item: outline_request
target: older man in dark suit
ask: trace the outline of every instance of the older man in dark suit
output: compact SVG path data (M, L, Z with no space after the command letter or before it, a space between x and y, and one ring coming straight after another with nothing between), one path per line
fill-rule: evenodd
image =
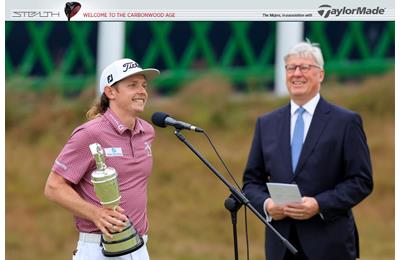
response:
M286 83L291 99L290 104L258 118L252 145L243 178L245 194L260 213L264 214L271 224L299 250L298 255L291 255L277 237L268 230L266 232L266 257L271 260L293 259L326 260L353 260L359 257L358 233L351 209L371 193L373 186L372 173L369 150L360 115L356 113L329 103L319 95L321 83L324 79L323 58L319 45L303 42L293 47L285 57ZM287 183L296 183L303 197L301 202L278 205L271 198L266 186L266 182Z

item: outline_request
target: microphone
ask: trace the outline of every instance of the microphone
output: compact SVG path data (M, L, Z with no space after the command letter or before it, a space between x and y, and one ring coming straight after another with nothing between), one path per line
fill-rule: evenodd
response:
M161 112L154 112L151 119L153 124L160 127L164 128L168 125L175 127L175 128L180 130L184 129L191 130L197 132L204 132L204 130L198 127L192 125L188 123L176 120L168 115L168 114Z

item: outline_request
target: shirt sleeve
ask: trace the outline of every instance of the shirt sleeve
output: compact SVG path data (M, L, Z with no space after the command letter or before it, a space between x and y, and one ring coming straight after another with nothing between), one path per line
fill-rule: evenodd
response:
M266 209L268 208L266 207L269 200L271 200L271 198L267 198L264 202L263 206L264 208L264 212L266 217L266 221L269 222L273 221L272 220L272 218L268 213Z
M81 179L95 164L92 156L90 152L89 146L92 142L90 137L86 130L82 128L77 128L72 134L70 138L56 159L51 170L69 181L75 184L79 183Z

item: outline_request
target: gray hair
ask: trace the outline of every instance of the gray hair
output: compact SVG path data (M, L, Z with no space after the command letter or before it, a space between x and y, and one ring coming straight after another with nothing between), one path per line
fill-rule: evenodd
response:
M307 58L313 58L317 65L318 65L322 70L324 65L324 61L321 50L318 43L312 43L307 39L306 38L306 42L301 42L295 45L284 57L284 60L286 64L288 58L292 56L297 56Z

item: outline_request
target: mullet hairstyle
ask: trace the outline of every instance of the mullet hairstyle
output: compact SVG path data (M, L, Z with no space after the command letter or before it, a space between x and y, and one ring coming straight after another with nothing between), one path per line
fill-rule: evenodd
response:
M94 119L102 115L106 112L109 107L110 102L109 99L104 92L103 92L99 99L97 99L92 107L87 111L86 116L87 119L90 120ZM117 82L115 82L111 87L115 88L118 92Z

